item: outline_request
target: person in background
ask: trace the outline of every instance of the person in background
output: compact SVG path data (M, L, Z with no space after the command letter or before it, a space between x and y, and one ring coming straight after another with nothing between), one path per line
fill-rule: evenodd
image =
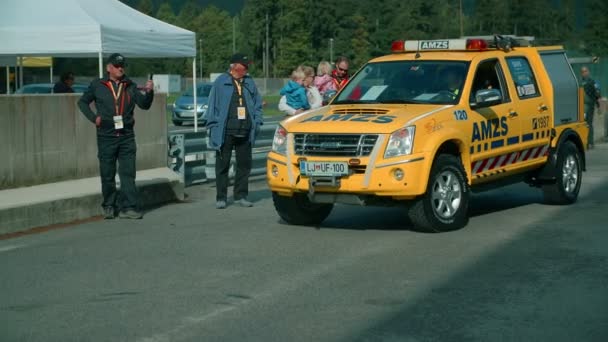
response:
M143 215L138 208L137 188L135 183L136 171L136 145L134 127L134 110L136 105L141 108L146 110L151 107L154 95L153 90L154 86L153 81L148 80L142 90L138 89L136 84L125 75L126 58L117 52L109 56L106 66L107 77L93 80L78 102L80 110L96 127L99 164L103 199L102 206L105 219L114 219L116 209L120 209L119 218L136 219L141 219ZM121 194L121 204L117 200L117 192L115 180L117 160ZM95 102L96 113L90 107L91 102Z
M227 197L232 149L236 150L236 170L234 182L234 202L243 207L252 207L253 203L248 200L248 181L252 165L252 146L254 145L258 129L263 124L262 103L262 98L252 78L247 74L250 61L247 55L237 53L231 57L229 71L217 77L212 87L208 100L209 106L205 114L205 120L209 133L209 148L216 151L216 209L225 209L227 205Z
M293 71L291 75L291 78L285 86L280 90L280 94L286 98L286 104L297 112L299 113L306 110L310 109L310 105L306 93L306 89L304 86L304 80L306 77L304 73L300 67L299 67Z
M71 72L64 72L60 77L60 81L55 84L53 88L53 93L74 93L74 89L73 91L72 86L74 83L74 74Z
M321 96L317 88L314 84L315 78L315 72L313 68L309 66L301 66L296 69L302 71L304 74L304 78L302 84L306 91L306 96L311 109L315 109L321 107L323 101ZM292 107L287 104L287 98L284 94L281 98L279 102L279 110L283 112L287 115L294 115L302 113L305 109L296 109Z
M321 96L325 96L326 92L334 92L335 94L336 88L331 75L332 71L332 68L330 63L326 61L321 61L317 68L317 76L315 79L314 84L318 89Z
M335 89L338 91L346 84L349 78L348 72L350 63L348 58L344 56L339 56L335 62L335 69L333 70L331 75L333 79Z
M599 99L601 98L600 87L598 83L591 78L589 69L585 66L581 68L582 84L584 95L584 111L585 119L589 127L588 144L588 148L590 149L594 147L594 133L593 122L594 114L596 106L599 107Z

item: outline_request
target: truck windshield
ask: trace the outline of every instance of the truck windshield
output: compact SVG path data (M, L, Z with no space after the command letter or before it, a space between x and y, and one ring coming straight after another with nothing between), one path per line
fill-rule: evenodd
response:
M453 61L399 61L395 62L383 62L369 63L354 76L331 104L376 103L397 104L402 103L425 104L454 104L459 101L469 66L469 62Z

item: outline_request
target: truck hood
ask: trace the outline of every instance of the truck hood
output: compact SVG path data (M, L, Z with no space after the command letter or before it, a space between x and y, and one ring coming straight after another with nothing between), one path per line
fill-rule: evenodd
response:
M453 105L432 105L410 104L388 105L333 105L327 106L300 114L285 120L281 124L288 132L295 133L377 133L391 133L400 128L414 124L416 120L453 107Z

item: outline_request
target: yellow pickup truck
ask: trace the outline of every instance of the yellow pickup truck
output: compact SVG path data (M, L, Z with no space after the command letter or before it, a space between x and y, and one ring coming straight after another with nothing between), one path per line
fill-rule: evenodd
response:
M440 233L467 225L470 193L522 181L542 189L547 203L566 204L576 202L585 168L585 153L588 129L583 117L582 94L563 48L559 46L535 47L527 40L509 35L479 38L392 42L392 54L371 60L361 68L327 106L284 120L276 129L272 149L267 158L267 178L277 213L286 223L300 225L318 225L329 215L335 203L363 205L405 205L415 229Z

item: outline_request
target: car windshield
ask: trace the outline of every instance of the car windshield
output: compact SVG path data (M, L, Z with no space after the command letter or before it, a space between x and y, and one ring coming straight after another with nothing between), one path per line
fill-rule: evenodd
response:
M469 62L453 61L398 61L396 62L383 62L369 63L353 77L331 104L383 103L442 104L456 104L460 97L469 66Z
M198 85L197 88L197 97L208 97L211 90L211 85ZM193 95L193 88L189 88L183 95L188 97L192 97Z

